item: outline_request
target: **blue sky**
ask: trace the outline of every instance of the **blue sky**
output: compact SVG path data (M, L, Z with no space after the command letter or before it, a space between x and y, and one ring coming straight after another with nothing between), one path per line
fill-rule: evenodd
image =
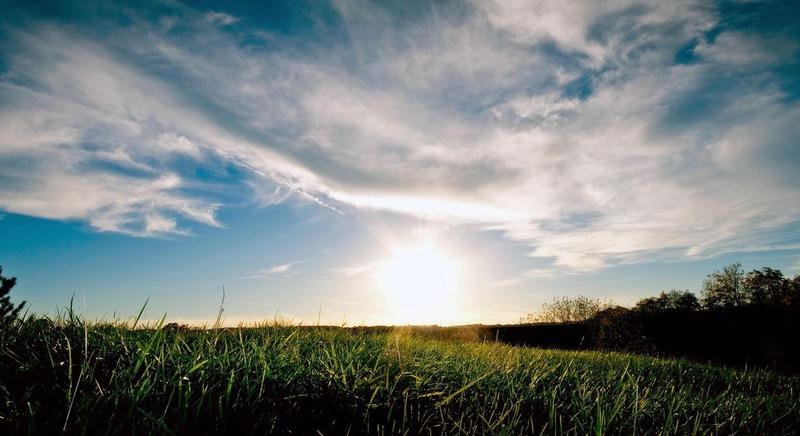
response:
M0 262L7 273L20 277L14 298L27 299L36 312L53 312L73 295L89 318L129 317L150 297L148 316L195 322L213 321L223 285L226 290L225 316L229 322L270 318L361 324L392 322L392 308L374 275L396 248L429 240L458 265L457 318L440 322L509 322L555 296L585 294L628 304L666 288L699 289L705 273L738 260L748 269L768 265L800 274L800 12L794 1L669 2L620 0L607 2L517 1L407 2L170 2L3 2L0 37Z

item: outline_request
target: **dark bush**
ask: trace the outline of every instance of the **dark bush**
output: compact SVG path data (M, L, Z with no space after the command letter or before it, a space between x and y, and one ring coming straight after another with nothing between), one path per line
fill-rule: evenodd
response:
M641 317L634 311L620 306L616 306L601 311L592 319L593 341L596 347L600 349L645 353L654 351L652 345L643 334Z
M527 314L520 319L521 323L555 323L580 322L588 320L592 318L599 312L610 307L614 307L612 303L603 301L599 299L582 296L568 297L555 298L550 302L543 304L539 312Z
M9 296L10 292L15 285L17 281L15 277L4 277L2 274L2 266L0 266L0 330L4 330L15 320L16 320L20 312L25 305L24 301L15 306L11 301Z
M662 291L658 297L650 297L642 299L637 303L634 309L643 312L657 312L669 310L679 310L688 311L699 310L701 306L696 296L690 291L683 291L673 290L668 292Z

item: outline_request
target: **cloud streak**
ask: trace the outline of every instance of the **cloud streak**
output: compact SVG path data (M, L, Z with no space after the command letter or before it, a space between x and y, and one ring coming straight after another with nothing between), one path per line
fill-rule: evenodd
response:
M302 260L281 264L254 272L243 277L246 280L252 280L267 279L279 276L285 276L291 273L295 268L295 266L306 261L307 260Z
M0 81L0 207L7 211L57 219L79 219L99 230L151 235L186 232L191 223L219 225L215 212L225 201L207 192L238 190L262 204L309 200L343 210L350 207L400 212L428 219L502 231L510 239L529 244L531 256L551 259L553 267L582 272L645 259L699 257L730 251L783 247L800 219L797 171L800 110L779 71L797 63L797 28L765 36L751 30L726 28L719 8L702 2L608 2L600 7L592 3L534 1L432 6L429 12L396 19L391 11L358 2L333 2L344 37L309 41L259 28L220 11L196 11L178 4L157 21L134 16L128 28L98 23L111 37L101 39L75 30L69 23L41 24L30 29L8 28L2 51L6 69ZM236 167L239 177L225 182L197 180L191 168Z

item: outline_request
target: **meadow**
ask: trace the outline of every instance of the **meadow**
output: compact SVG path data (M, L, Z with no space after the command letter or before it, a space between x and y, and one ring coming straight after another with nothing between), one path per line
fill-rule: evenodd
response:
M342 328L298 327L269 324L244 328L194 329L114 323L87 323L69 314L55 320L32 317L19 321L3 333L0 357L0 433L7 434L217 434L221 433L304 434L796 434L800 426L800 379L759 369L737 370L690 362L608 352L546 350L479 341L434 339L400 329L376 333Z

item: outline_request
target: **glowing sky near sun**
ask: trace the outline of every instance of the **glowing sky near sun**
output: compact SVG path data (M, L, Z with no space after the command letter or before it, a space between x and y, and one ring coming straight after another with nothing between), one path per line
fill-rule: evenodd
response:
M382 287L387 293L390 308L395 316L393 323L431 324L438 323L453 323L457 320L458 306L457 285L458 268L454 260L437 250L432 241L425 241L417 246L395 250L387 261L381 264L377 277Z

